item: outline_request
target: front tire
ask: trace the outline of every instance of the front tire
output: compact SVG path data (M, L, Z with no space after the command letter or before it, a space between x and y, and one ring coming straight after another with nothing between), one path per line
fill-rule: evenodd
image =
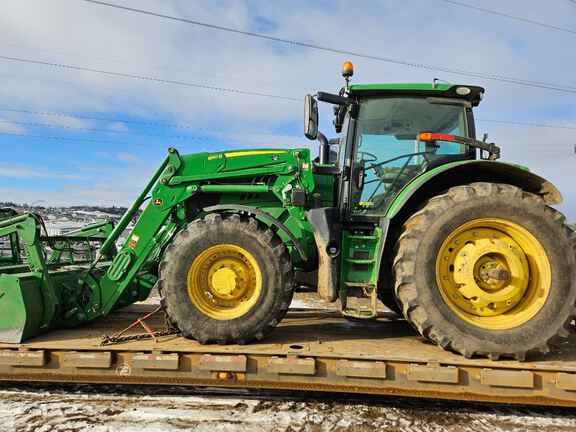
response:
M422 335L446 349L455 351L467 357L477 355L491 358L510 357L522 360L528 355L547 352L557 339L568 336L570 325L576 314L575 235L564 223L564 216L545 205L542 198L510 185L486 183L475 183L469 185L453 187L443 194L431 199L406 222L398 243L394 266L395 291L404 316Z
M211 214L204 219L191 222L186 229L178 233L168 248L159 269L159 279L158 284L162 305L172 325L181 331L183 337L196 339L201 343L216 342L220 344L236 343L242 344L261 339L277 325L285 315L292 299L294 275L289 254L285 246L271 229L260 224L253 218L241 218L238 214L229 215Z

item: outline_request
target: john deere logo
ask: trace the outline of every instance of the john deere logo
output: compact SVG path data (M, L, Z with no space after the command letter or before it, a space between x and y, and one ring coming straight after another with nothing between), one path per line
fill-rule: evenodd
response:
M277 155L273 155L272 158L273 161L277 161L279 158L279 156Z

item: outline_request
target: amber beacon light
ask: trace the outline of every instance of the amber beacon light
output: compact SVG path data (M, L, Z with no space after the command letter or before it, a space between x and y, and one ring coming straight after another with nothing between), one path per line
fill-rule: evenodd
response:
M353 76L354 71L354 67L352 63L348 61L344 63L342 69L342 76L348 79Z

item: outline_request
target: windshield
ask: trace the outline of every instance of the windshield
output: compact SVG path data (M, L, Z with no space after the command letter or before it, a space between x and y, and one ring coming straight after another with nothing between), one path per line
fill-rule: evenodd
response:
M417 134L423 131L447 133L462 136L468 136L465 107L458 105L452 105L432 103L422 97L393 97L362 100L358 116L354 152L354 181L352 187L352 196L353 214L382 215L400 190L410 181L424 170L432 162L468 153L467 146L449 142L428 143L417 140Z

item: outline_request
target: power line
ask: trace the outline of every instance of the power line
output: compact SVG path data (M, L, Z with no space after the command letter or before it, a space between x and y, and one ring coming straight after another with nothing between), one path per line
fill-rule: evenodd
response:
M97 117L64 113L25 110L21 109L0 108L0 111L46 116L49 116L111 122L116 122L158 127L167 127L181 129L201 130L228 133L255 135L265 135L293 138L301 138L301 135L259 131L244 131L186 125L170 123L150 122L126 119L119 118ZM572 126L542 123L527 122L500 120L481 118L475 118L475 121L482 122L508 124L514 125L558 129L576 130L576 127ZM106 132L116 132L114 131L106 130Z
M151 122L140 121L125 119L112 118L94 117L61 113L48 112L17 109L0 108L0 111L20 113L47 116L82 119L91 120L113 122L135 124L158 127L169 127L174 128L216 132L255 135L266 135L293 138L302 138L302 136L298 135L259 131L244 131L224 129L167 123ZM131 131L118 131L104 130L102 131L117 133L128 133Z
M110 87L76 83L21 76L6 74L0 74L0 76L11 78L34 80L45 82L83 87L92 87L124 92L155 95L156 96L192 100L198 102L231 105L275 110L290 111L294 110L272 106L243 104L227 101L208 99L202 99L151 92L141 91L134 91ZM143 122L123 119L116 119L92 117L60 113L54 113L0 108L0 111L7 111L33 114L80 118L91 120L114 121L147 125L180 128L194 128L196 127L175 124ZM576 129L576 127L550 124L525 122L475 118L476 121L538 127L564 129ZM284 136L281 134L251 131L246 133L254 134L273 135ZM236 133L245 133L240 131L229 131ZM285 135L295 137L300 135Z
M485 13L503 17L517 21L521 22L535 25L546 28L569 33L576 34L576 30L567 29L565 28L536 21L531 20L495 11L478 7L471 5L452 0L439 0L455 5L471 9Z
M77 66L55 63L5 56L0 56L0 59L54 67L98 73L103 74L123 77L170 84L180 85L217 91L227 92L237 94L263 97L301 102L301 98L296 98L242 90L225 88L198 84L186 82L170 80L153 77L131 74Z
M0 46L4 46L9 47L30 50L40 52L44 52L88 59L102 61L139 67L146 68L156 69L170 72L174 72L206 77L242 82L253 84L300 89L302 90L309 91L306 87L293 85L289 84L268 82L244 79L236 77L222 76L179 69L169 68L160 66L140 64L136 63L112 59L94 56L90 56L81 54L49 49L31 47L17 44L12 44L0 42Z
M281 43L307 48L352 56L402 65L407 66L432 70L459 75L493 80L540 88L571 93L576 93L576 88L559 84L527 80L523 79L476 72L455 69L439 66L382 57L366 53L352 51L322 46L310 43L271 36L266 35L259 33L241 30L229 27L221 26L154 12L96 0L80 0L82 1L118 9L143 14L217 30L259 38Z
M113 144L134 146L141 147L151 147L168 149L168 146L152 144L145 144L132 142L108 140L91 139L67 137L56 136L52 136L29 134L12 133L4 132L0 132L0 135L16 137L22 138L41 139L65 141L80 142L94 143ZM223 143L236 143L239 141L235 141L226 139L213 139ZM188 146L179 146L180 149L197 150L197 148ZM248 143L261 145L266 143L259 142L241 141L244 143Z
M264 109L268 110L293 111L293 109L283 108L279 106L261 105L248 104L212 99L201 99L193 97L153 92L141 90L134 90L122 89L115 87L102 86L84 83L76 83L68 81L63 81L40 78L18 75L19 76L8 74L0 74L0 76L9 78L30 80L55 84L72 86L84 88L89 87L120 92L143 94L147 94L159 97L165 97L175 99L184 99L202 103L230 105Z
M159 134L141 132L112 130L96 128L91 128L63 125L59 125L47 123L27 122L4 120L0 120L0 123L29 126L55 128L59 129L81 131L112 133L132 135L137 135L173 139L194 140L207 141L224 141L234 143L255 144L260 145L269 143L263 142L246 140L230 139L226 138L222 139L213 137L195 136L186 136ZM507 122L503 121L503 123L509 123L521 125L527 125L550 127L555 127L550 125L533 124L516 122ZM548 144L544 147L571 147L571 144ZM523 144L515 147L543 147L539 144ZM74 116L64 116L67 117L76 117Z
M148 148L160 148L167 149L167 146L151 144L145 144L129 142L91 139L83 139L67 137L52 136L28 134L18 134L14 133L0 132L0 136L10 136L20 138L51 140L77 142L113 144L124 145ZM523 156L538 155L540 158L545 157L559 157L568 155L570 153L560 152L547 152L543 153L522 153ZM194 150L194 147L179 146L180 149L187 149ZM504 153L503 156L505 157L506 147L502 149ZM571 144L565 147L572 147Z
M44 127L61 129L79 131L98 132L145 136L168 139L185 140L214 141L224 141L233 143L254 144L261 145L269 143L266 142L261 142L255 141L234 139L226 138L222 139L214 137L194 136L171 135L150 133L143 132L125 131L103 129L51 124L47 123L24 122L5 120L0 120L0 123L20 125L27 126Z
M576 127L560 125L547 124L543 123L521 122L514 121L498 120L491 119L475 118L476 121L495 123L499 123L516 125L529 126L548 128L563 129L576 130Z
M129 145L141 147L156 147L167 148L167 147L158 145L150 144L133 143L129 142L117 141L104 140L90 139L85 139L66 137L47 136L43 135L25 134L2 132L0 132L0 135L16 137L24 138L41 139L56 140L69 141L80 142L99 143L112 144Z

